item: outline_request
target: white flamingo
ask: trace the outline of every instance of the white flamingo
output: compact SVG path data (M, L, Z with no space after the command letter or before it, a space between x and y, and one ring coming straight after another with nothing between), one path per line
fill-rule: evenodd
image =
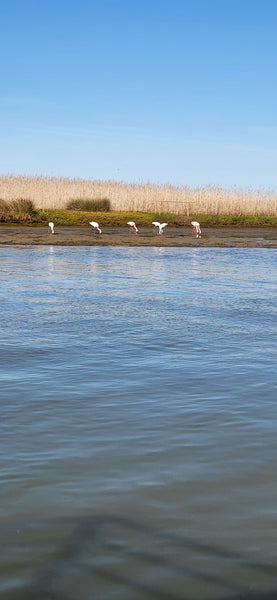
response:
M98 223L93 221L88 223L94 228L94 231L97 230L99 234L102 234L102 230L100 228Z
M163 229L169 224L167 223L160 223L155 221L151 223L156 227L159 228L159 235L163 234Z
M48 225L49 229L49 233L55 234L54 233L54 224L53 222L49 222Z
M137 235L138 231L138 227L137 229L136 225L134 221L130 221L126 223L130 226L130 227L129 231L132 232L136 233Z
M196 238L200 237L201 239L201 231L200 224L196 221L192 221L191 224L193 226L192 235L195 233Z

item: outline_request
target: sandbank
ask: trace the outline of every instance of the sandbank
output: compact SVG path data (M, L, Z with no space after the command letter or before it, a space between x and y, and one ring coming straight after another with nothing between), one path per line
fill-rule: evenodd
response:
M69 246L92 246L96 245L111 246L146 246L169 247L219 247L228 248L232 247L259 248L277 248L277 228L266 227L262 228L221 228L202 228L202 237L196 240L193 236L189 227L167 227L162 235L155 235L150 227L140 228L138 236L129 232L128 227L103 228L102 235L93 233L90 226L56 226L54 235L48 233L48 225L20 225L2 223L0 227L0 246L15 245L46 245Z

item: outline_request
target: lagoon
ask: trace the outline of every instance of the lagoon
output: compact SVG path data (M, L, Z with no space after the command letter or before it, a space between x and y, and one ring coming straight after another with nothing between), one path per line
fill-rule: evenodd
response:
M50 246L0 247L1 344L0 349L1 459L0 526L2 542L0 589L6 598L86 598L132 600L154 598L207 600L277 590L276 560L277 491L276 476L277 444L277 344L276 339L277 253L275 249L201 248L64 247Z

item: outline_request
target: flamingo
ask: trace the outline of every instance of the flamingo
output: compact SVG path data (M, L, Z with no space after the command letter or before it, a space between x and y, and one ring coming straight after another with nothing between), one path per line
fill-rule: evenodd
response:
M102 231L99 227L99 224L96 222L93 221L88 223L94 228L94 232L96 229L100 235L102 233Z
M126 223L130 226L130 227L129 231L132 232L136 233L137 235L138 231L138 227L137 229L136 225L134 221L130 221Z
M163 229L169 224L167 223L160 223L155 221L151 223L154 225L154 226L159 228L159 235L163 234Z
M49 222L48 224L49 230L48 228L49 233L55 234L54 233L54 224L53 222Z
M201 239L201 231L200 224L196 221L192 221L191 224L193 226L192 235L195 233L196 238L200 237Z

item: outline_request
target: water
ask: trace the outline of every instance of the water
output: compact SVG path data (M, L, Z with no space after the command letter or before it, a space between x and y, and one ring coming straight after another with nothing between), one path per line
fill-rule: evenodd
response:
M277 591L276 563L277 488L276 479L277 443L277 346L276 337L277 251L270 249L206 249L202 248L38 247L0 248L1 344L0 350L1 446L0 532L2 537L0 579L2 598L30 599L165 600L192 598L196 600L263 597L264 592Z

